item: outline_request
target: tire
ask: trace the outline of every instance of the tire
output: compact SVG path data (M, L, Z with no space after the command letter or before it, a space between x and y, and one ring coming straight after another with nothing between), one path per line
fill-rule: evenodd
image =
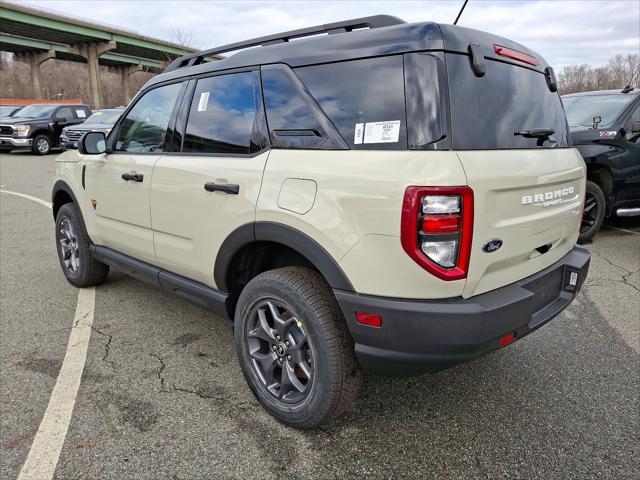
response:
M315 271L299 267L288 267L264 272L250 281L240 295L235 314L234 325L236 350L241 368L249 386L260 403L272 416L287 425L298 428L312 428L347 411L358 393L362 380L362 375L354 353L353 342L334 296L325 280ZM280 330L272 328L277 324L275 314L280 320Z
M604 194L599 185L589 179L586 183L586 189L584 209L578 242L582 244L590 241L600 229L604 219L606 208L606 202Z
M32 144L32 152L37 155L46 155L50 153L52 144L51 138L45 134L39 134L34 137Z
M76 205L72 203L67 203L60 208L56 216L56 228L55 233L57 253L61 267L67 279L72 285L82 288L97 285L104 281L109 271L109 267L93 258L90 252L90 241L79 211Z

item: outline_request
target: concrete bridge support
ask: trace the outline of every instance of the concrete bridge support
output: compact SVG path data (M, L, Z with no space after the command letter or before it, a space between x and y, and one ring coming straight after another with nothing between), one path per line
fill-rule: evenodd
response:
M117 48L116 41L112 41L97 43L83 45L78 47L79 54L83 57L87 59L89 75L89 91L91 106L96 109L103 108L103 102L98 62L100 55L109 51Z
M30 69L32 84L34 92L34 98L40 100L44 99L41 87L41 82L40 65L46 61L55 57L56 55L54 50L49 50L49 51L37 53L25 53L14 56L16 60L30 65Z
M120 67L121 79L122 83L124 100L124 104L128 104L131 99L131 96L129 86L129 76L134 73L138 71L143 71L144 67L141 65L132 65L130 66L124 66Z

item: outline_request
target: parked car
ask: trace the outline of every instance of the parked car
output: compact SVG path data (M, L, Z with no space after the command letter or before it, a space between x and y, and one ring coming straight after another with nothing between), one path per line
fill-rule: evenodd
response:
M573 143L581 153L587 166L587 186L584 212L579 241L584 242L589 241L599 230L605 217L617 216L624 217L640 215L640 91L629 86L621 90L592 91L566 95L562 97L570 127Z
M408 24L392 16L374 16L273 35L180 57L161 74L148 81L117 122L108 138L101 131L84 134L77 149L58 156L52 197L58 255L63 274L74 286L85 287L103 282L111 266L234 320L235 349L245 378L262 406L282 422L300 428L311 427L347 411L361 384L361 370L394 375L408 375L445 368L504 347L544 325L572 302L586 277L591 255L577 244L585 187L585 165L578 151L570 147L568 127L553 71L539 55L520 44L481 31L432 23ZM239 49L243 51L214 62L206 58Z
M77 149L78 141L82 135L90 131L100 131L108 135L116 122L124 110L124 108L116 108L114 109L104 109L96 111L81 124L65 127L62 131L60 138L60 143L63 148L68 149Z
M0 119L4 117L11 117L15 115L19 110L23 108L23 106L21 105L0 105Z
M60 146L60 136L63 128L67 126L80 123L90 116L92 112L89 106L85 105L61 104L33 104L23 108L12 117L5 117L0 120L0 152L8 152L17 148L31 148L34 154L43 155L50 153L51 149Z

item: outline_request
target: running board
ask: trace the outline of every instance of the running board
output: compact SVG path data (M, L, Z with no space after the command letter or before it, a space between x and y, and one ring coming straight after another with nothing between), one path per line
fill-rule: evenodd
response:
M92 257L99 261L115 268L136 279L159 288L165 291L176 295L218 315L229 318L226 302L228 294L173 273L165 271L157 267L133 258L113 250L107 247L91 245L90 249Z
M639 216L640 214L640 207L635 207L637 208L620 208L616 211L616 215L619 217L630 217Z

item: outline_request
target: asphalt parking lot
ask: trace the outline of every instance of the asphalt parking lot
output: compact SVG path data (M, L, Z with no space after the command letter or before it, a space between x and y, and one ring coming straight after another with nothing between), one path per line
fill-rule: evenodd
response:
M546 327L511 346L470 363L427 376L407 379L368 378L351 412L320 429L304 432L283 427L262 410L246 386L235 358L230 322L115 272L96 291L94 319L86 363L73 414L55 472L57 479L344 478L585 478L640 479L640 221L611 223L588 247L593 254L590 275L577 302ZM0 478L16 479L28 454L50 398L67 347L79 293L65 281L56 258L51 210L27 199L0 192L0 413L1 417ZM14 153L0 156L0 188L49 200L55 154L43 157Z

